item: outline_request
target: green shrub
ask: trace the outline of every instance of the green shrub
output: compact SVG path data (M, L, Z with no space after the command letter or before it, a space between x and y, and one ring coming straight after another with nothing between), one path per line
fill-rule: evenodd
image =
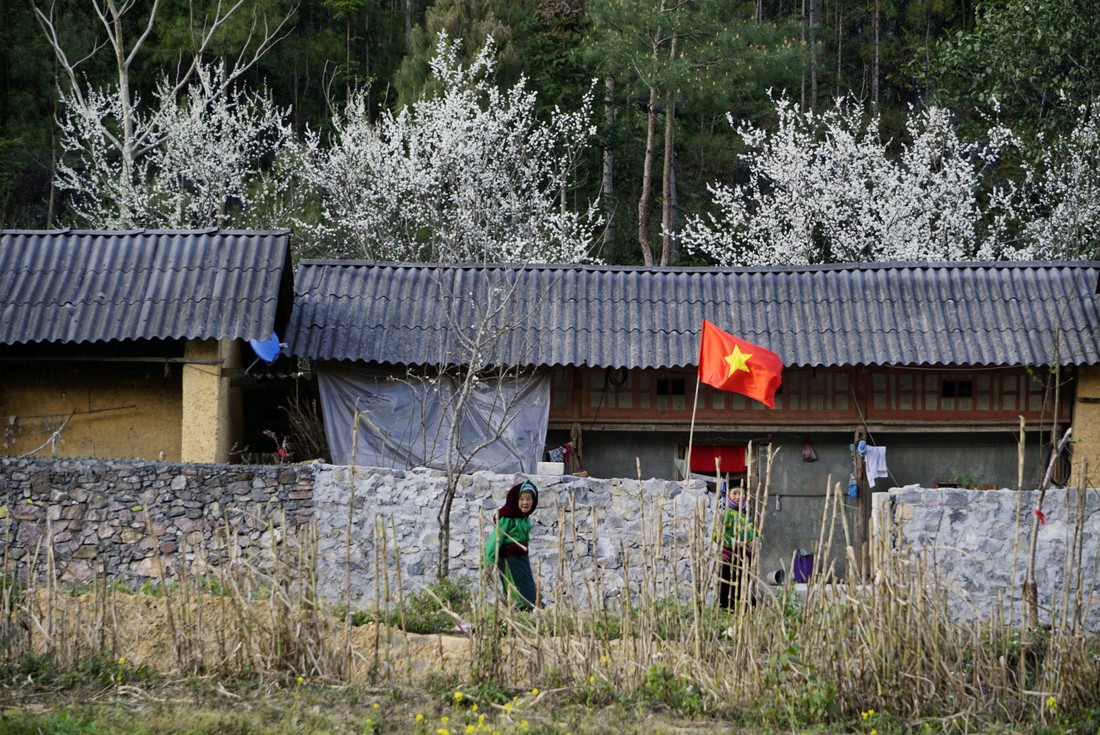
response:
M693 718L703 713L703 700L699 688L686 679L675 675L664 665L654 665L649 668L641 689L642 696L650 702L662 704L681 715Z

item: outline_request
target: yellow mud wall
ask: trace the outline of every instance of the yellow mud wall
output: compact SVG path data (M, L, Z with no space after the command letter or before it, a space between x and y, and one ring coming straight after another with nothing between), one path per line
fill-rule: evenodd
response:
M238 371L242 360L239 346L228 340L194 340L186 342L182 383L182 462L227 462L230 451L241 434L240 420L241 408L240 390L231 388L229 375Z
M1073 410L1072 437L1074 442L1070 485L1093 487L1100 486L1100 366L1078 367L1076 391Z
M179 365L167 366L163 363L28 361L2 364L3 379L0 383L0 423L4 439L0 449L1 455L18 456L42 447L34 456L129 458L135 459L179 461L181 457L180 409L181 379Z

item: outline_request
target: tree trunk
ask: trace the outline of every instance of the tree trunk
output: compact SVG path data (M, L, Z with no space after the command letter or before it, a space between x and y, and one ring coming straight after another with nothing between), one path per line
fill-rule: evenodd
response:
M873 21L874 43L873 65L872 72L872 103L875 110L878 111L880 99L879 92L880 60L881 49L880 40L881 11L880 0L875 0Z
M1028 618L1028 626L1031 631L1035 631L1039 625L1037 590L1035 579L1035 570L1037 547L1037 540L1041 519L1041 515L1046 492L1050 484L1056 464L1072 434L1072 428L1068 428L1059 442L1052 446L1052 454L1046 471L1039 488L1039 497L1032 519L1026 570L1023 586L1023 594L1025 599ZM1057 418L1057 405L1054 410Z
M837 27L836 46L836 72L835 91L834 96L838 98L842 96L842 57L843 35L842 29L843 27L843 16L841 11L838 7L836 19Z
M123 43L123 32L120 15L113 2L108 2L107 7L112 17L114 49L119 82L118 95L122 128L121 151L121 167L119 172L120 194L119 224L123 227L134 226L130 209L130 194L132 187L135 146L134 141L134 125L129 80L129 63Z
M345 96L350 98L351 89L353 85L352 76L352 44L351 15L349 12L345 17Z
M675 101L673 93L669 92L666 96L662 187L662 251L659 265L663 267L670 264L677 235L677 209L675 185L674 135L675 117ZM675 42L673 42L671 54L675 54Z
M609 144L605 144L602 160L601 198L608 213L604 237L605 248L614 255L615 262L619 262L619 255L616 251L614 193L614 168L613 154ZM604 108L604 117L608 130L614 129L614 112L613 103L615 83L613 77L607 76L604 81L606 93Z
M810 67L810 105L811 111L816 112L818 97L818 80L816 58L817 29L820 24L821 6L822 0L810 0L809 17L809 45Z
M58 143L57 128L55 124L51 127L50 140L50 173L49 192L47 210L47 228L52 229L54 225L54 221L56 206L57 184L58 150ZM55 94L53 105L53 119L56 120L58 116L58 102Z
M806 87L807 77L807 68L808 61L805 57L807 45L806 18L807 20L806 5L807 0L802 0L800 12L800 40L804 56L801 68L801 85L800 106L804 111L806 109L807 97L807 91Z
M363 30L364 34L363 45L364 55L362 79L364 80L368 103L367 110L368 115L373 121L373 116L371 112L373 108L372 85L366 84L366 80L371 79L372 67L371 63L370 26L370 10L368 7L364 12L364 19Z
M439 529L438 539L439 546L438 580L443 581L449 574L449 549L451 534L451 510L457 486L458 478L457 474L449 472L444 497L444 501L438 515Z
M646 148L644 153L642 188L639 198L638 209L638 236L645 266L654 266L654 259L649 240L648 225L655 138L655 109L657 92L655 87L650 87L648 96Z

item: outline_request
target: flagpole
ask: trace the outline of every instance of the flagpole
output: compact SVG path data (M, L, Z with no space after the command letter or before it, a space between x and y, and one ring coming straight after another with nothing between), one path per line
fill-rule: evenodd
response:
M687 454L685 460L685 470L684 487L686 487L691 475L691 454L693 446L693 437L698 398L700 390L700 380L697 373L697 378L696 389L693 402L693 407L690 427L689 430L689 441L687 449Z

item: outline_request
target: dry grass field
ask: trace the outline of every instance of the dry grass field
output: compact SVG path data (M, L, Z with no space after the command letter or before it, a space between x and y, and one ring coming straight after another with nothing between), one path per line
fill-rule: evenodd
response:
M210 569L202 578L163 580L133 591L105 579L78 591L54 583L48 559L29 579L4 575L0 596L0 733L426 733L430 735L540 733L822 732L903 733L1028 732L1097 734L1100 730L1100 639L1067 619L1041 627L996 620L955 622L945 593L916 559L888 553L871 581L836 580L825 569L801 595L791 587L769 587L756 606L720 611L713 603L714 553L701 533L691 580L670 579L656 547L644 569L632 570L642 582L636 594L521 613L504 606L493 589L442 583L418 592L392 588L385 602L365 611L318 601L315 566L306 547L276 551L265 567L242 559ZM838 500L826 508L824 522L836 521Z

